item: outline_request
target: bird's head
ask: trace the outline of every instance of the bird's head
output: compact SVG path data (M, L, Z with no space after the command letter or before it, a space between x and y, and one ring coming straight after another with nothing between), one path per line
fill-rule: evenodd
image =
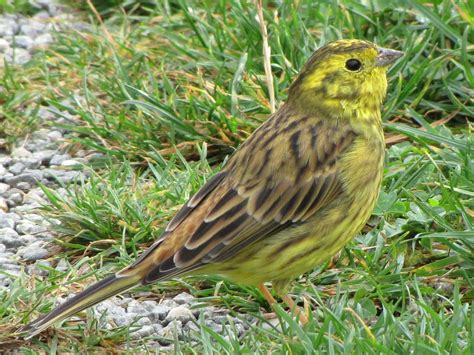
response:
M289 102L295 102L299 105L305 105L307 110L318 111L331 117L340 116L360 108L379 111L386 93L387 85L386 72L389 66L403 54L403 52L379 47L369 41L355 40L337 40L317 49L308 61L291 87L289 93Z

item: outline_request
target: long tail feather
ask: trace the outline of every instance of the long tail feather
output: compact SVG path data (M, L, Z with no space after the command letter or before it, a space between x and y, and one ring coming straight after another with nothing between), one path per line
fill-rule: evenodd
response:
M19 330L28 334L26 338L28 339L38 334L48 327L53 323L64 319L104 300L110 297L118 294L137 285L140 280L139 275L119 275L115 274L109 276L102 280L92 285L85 290L60 305L55 309L49 313L40 317Z

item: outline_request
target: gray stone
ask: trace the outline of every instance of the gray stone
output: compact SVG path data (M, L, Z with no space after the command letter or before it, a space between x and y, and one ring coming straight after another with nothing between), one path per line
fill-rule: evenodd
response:
M49 130L45 128L41 128L36 131L32 133L32 139L36 141L39 140L49 140L48 136L47 135L49 132ZM43 114L45 114L48 112L42 105L38 111L37 115L39 116Z
M26 171L19 175L4 178L5 183L9 184L11 186L16 187L16 185L20 182L26 182L32 185L36 185L36 181L41 181L42 177L42 172L37 170L28 170L28 172L26 172Z
M9 167L9 170L12 174L17 175L21 174L25 169L26 168L24 164L20 162L17 162L15 163Z
M7 212L8 212L9 208L8 204L6 199L2 197L0 197L0 211Z
M68 159L61 162L61 166L66 167L73 167L77 166L77 167L81 165L81 163L77 160L72 159Z
M42 34L46 27L46 26L43 22L31 20L21 25L20 33L33 38L41 34Z
M15 258L13 253L7 252L5 251L4 253L0 254L0 265L4 265L9 264L15 265L16 263L16 258ZM6 248L5 246L2 247ZM3 245L2 243L1 245Z
M57 264L55 268L57 271L64 272L68 270L69 269L69 265L65 258L61 258Z
M50 160L50 165L56 165L56 166L60 165L65 161L71 158L69 154L56 154L55 156L54 154Z
M5 213L0 211L0 228L10 228L14 229L16 224L20 219L20 217L15 213Z
M221 314L225 314L223 309L221 312L221 310L214 306L208 306L206 307L200 308L200 313L201 313L203 318L208 319L214 319L215 316Z
M49 44L53 42L53 38L51 34L47 33L45 33L40 35L39 35L35 38L34 43L33 45L35 49L44 48L48 46Z
M34 157L34 153L33 156L30 158L25 158L21 159L21 163L23 163L26 168L31 169L35 169L39 168L41 164L41 160L37 158Z
M71 13L62 13L57 16L58 20L59 19L66 23L72 22L77 18Z
M0 38L0 53L4 53L6 50L10 48L10 46L9 42L2 38Z
M13 162L13 159L9 156L0 156L0 165L4 165L2 166L7 167Z
M9 206L10 207L14 207L22 203L23 201L23 194L21 190L16 188L12 188L5 193L5 197Z
M242 323L238 322L238 319L234 319L234 323L233 325L229 324L224 325L227 334L235 334L236 337L240 337L246 330L246 328Z
M25 192L31 189L31 185L29 183L25 182L20 182L17 184L17 188Z
M268 320L261 325L261 328L267 330L272 331L275 329L279 329L277 330L281 331L281 323L279 319L277 318L273 318Z
M16 227L16 231L20 234L25 234L23 235L30 234L37 234L48 231L47 230L46 226L39 225L30 221L26 220L19 221Z
M52 177L55 179L57 179L61 182L66 184L79 180L79 181L83 179L84 175L85 174L81 171L61 171L61 173Z
M10 172L6 172L2 166L0 166L0 180L6 181L5 180L13 177L14 175L11 173Z
M27 204L37 203L40 204L46 204L47 202L46 197L43 191L39 188L34 188L29 191L24 197L24 203ZM42 221L44 218L40 216L36 215L34 216L40 217Z
M49 274L49 270L46 269L51 267L51 263L49 261L45 260L36 260L34 264L32 265L28 265L30 274L34 273L35 275L42 276L47 276Z
M11 263L7 263L7 264L2 265L3 270L8 272L10 274L15 276L19 276L20 275L19 270L20 272L20 265Z
M12 48L10 47L5 51L4 56L5 60L10 63L20 65L26 64L31 59L31 55L26 49L20 48Z
M51 130L47 135L50 140L55 141L63 139L63 136L61 132L57 130ZM67 153L68 158L70 157ZM56 165L58 165L57 163Z
M154 325L145 325L139 328L135 331L130 334L130 337L133 339L137 339L149 336L155 333L155 328L152 326Z
M137 315L141 315L141 316L145 315L146 311L142 304L136 300L132 299L129 303L127 309L127 313L130 314Z
M55 236L50 232L43 232L34 236L44 241L49 241L47 242L54 240Z
M13 45L13 40L14 36L8 36L3 38L8 42L10 47L14 46Z
M40 161L40 164L45 165L49 165L52 158L57 152L58 151L49 149L47 150L43 150L34 152L33 155L34 158Z
M170 299L164 299L160 304L160 305L169 307L170 308L176 308L178 305L174 300Z
M48 224L48 223L45 218L41 215L31 213L29 214L23 214L22 217L23 220L27 220L34 223L39 224L44 224L44 223Z
M200 329L198 325L194 322L187 322L183 329L188 332L199 332Z
M36 235L26 234L28 235L19 235L19 237L23 242L24 240L24 245L29 245L34 242L40 242L40 241L37 237ZM45 243L47 242L42 241L41 242Z
M51 149L55 149L57 148L57 144L49 141L48 139L38 139L26 144L26 146L25 147L30 150L34 152L46 150Z
M2 165L0 165L0 177L5 177L8 173L8 172L4 166Z
M117 305L116 300L116 298L112 298L105 301L95 306L94 309L97 312L101 314L106 313L108 319L112 319L118 326L116 319L120 319L119 322L122 323L122 319L127 317L126 311L121 306ZM122 325L126 325L126 323L124 324L120 324Z
M41 20L45 20L51 17L48 11L44 10L43 10L41 11L40 11L35 14L34 14L33 18ZM37 1L36 1L37 3L39 2Z
M68 196L69 196L68 190L66 188L60 187L56 189L55 193L59 196L64 198Z
M74 22L70 24L70 27L75 30L79 32L91 32L93 27L89 23L80 21L78 22Z
M194 301L194 297L188 293L184 292L182 292L173 298L173 299L177 304L181 305L186 304L190 304Z
M27 204L19 205L12 207L12 205L10 210L20 214L29 213L35 210L42 206L41 205L37 203L29 203L31 204Z
M31 48L34 42L33 41L30 37L23 35L18 35L13 38L13 42L16 47L27 49L27 50Z
M163 329L163 326L161 324L155 323L154 322L153 326L155 330L156 335L157 334L161 334Z
M171 339L173 339L175 334L179 336L182 332L183 325L181 321L171 321L167 326L162 329L161 335L166 338ZM160 342L161 344L161 339Z
M43 171L38 169L28 169L28 168L22 173L25 174L25 173L32 174L38 181L41 180L43 177Z
M15 35L18 31L18 25L16 21L15 20L6 18L3 16L4 17L0 17L0 37L5 37Z
M222 333L223 328L222 324L219 324L215 322L211 319L212 320L207 320L205 321L205 325L207 326L217 333Z
M3 195L8 189L9 191L10 186L9 185L4 183L0 183L0 195Z
M0 274L0 294L9 292L9 290L8 286L10 282L10 280L6 275ZM0 65L1 67L1 63Z
M148 317L144 316L145 317L141 317L134 323L141 326L149 325L153 323L151 321Z
M82 158L84 158L90 153L89 151L82 149L80 149L76 151L74 155L77 160L78 157Z
M51 111L52 109L51 107L43 106L41 106L38 110L37 115L40 119L46 122L53 121L54 121L57 116L58 115ZM34 135L44 131L45 133L44 138L48 137L47 136L47 130L40 130L36 132L35 131Z
M118 316L112 319L117 326L122 327L128 326L132 323L133 319L131 319L129 315L125 314L124 316Z
M46 11L48 11L47 12L49 16L52 16L63 15L59 13L61 13L62 9L65 9L65 6L61 4L56 1L48 0L35 0L36 4ZM70 21L74 21L74 19L73 19L69 17L66 17L71 19L65 23L67 23Z
M32 156L32 153L23 147L19 146L21 147L17 147L12 150L11 155L14 158L28 158Z
M55 118L55 122L59 124L70 123L78 123L78 116L76 116L66 111L62 111L57 113L57 117Z
M25 244L23 240L21 238L20 239L18 233L13 229L8 227L6 228L1 228L0 231L0 243L5 245L8 248L16 248Z
M144 311L147 315L152 313L151 312L158 306L158 303L155 301L150 300L146 300L144 301L140 301L140 304Z
M16 22L21 16L21 15L13 13L4 13L2 16L4 19L13 20Z
M54 3L54 1L50 0L35 0L36 5L43 9L48 9L50 5Z
M150 316L155 322L161 321L166 319L166 317L170 311L172 309L169 307L161 305L158 305L151 311Z
M177 307L170 310L170 311L165 319L165 321L169 322L176 321L181 321L183 324L195 318L194 317L194 316L190 309L184 306L185 305L181 305Z
M228 317L228 315L222 316L224 315L218 315L214 314L213 316L212 314L212 320L216 322L217 323L221 324L223 323L227 323Z
M51 3L48 8L48 13L49 11L50 16L56 16L61 12L64 7L64 5L57 4Z
M35 241L29 245L21 248L18 250L17 255L19 256L23 259L29 261L35 261L39 259L43 259L48 256L49 253L43 246L44 243L40 241Z

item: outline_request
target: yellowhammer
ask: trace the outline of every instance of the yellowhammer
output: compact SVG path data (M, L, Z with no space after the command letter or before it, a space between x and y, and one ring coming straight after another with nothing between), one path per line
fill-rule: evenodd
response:
M365 224L376 202L383 173L384 141L380 109L387 88L386 71L388 66L401 56L402 52L378 47L370 42L358 40L340 40L325 45L314 53L290 88L287 102L248 138L232 156L223 170L210 179L181 209L169 223L160 239L155 243L132 265L98 282L25 327L31 338L56 321L61 320L138 284L146 284L188 274L219 274L241 284L258 285L270 302L275 302L262 283L271 280L275 289L289 305L293 304L291 298L282 294L290 280L326 260L343 247Z

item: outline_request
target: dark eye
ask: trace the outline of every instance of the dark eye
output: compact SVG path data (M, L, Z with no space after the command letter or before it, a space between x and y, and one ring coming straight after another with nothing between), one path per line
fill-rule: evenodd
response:
M356 59L350 59L346 61L346 65L345 65L347 69L352 71L356 71L360 69L362 65L360 61Z

